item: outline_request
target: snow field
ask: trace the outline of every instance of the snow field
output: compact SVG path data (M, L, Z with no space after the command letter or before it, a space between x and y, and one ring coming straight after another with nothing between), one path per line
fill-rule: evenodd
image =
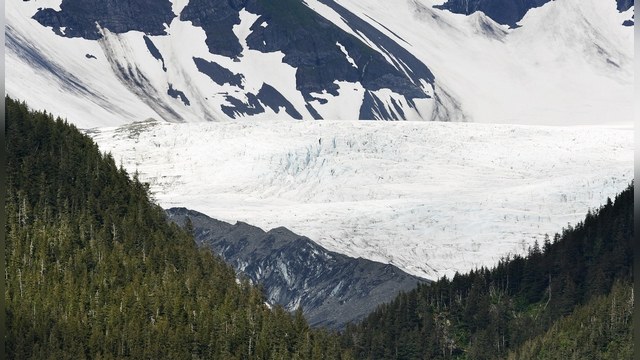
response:
M324 121L320 122L245 121L236 123L172 124L153 122L116 128L93 129L91 133L102 149L109 152L131 172L138 171L141 179L150 183L155 196L162 207L185 206L224 221L243 221L267 229L282 226L316 241L330 250L394 264L413 274L433 278L492 264L508 253L523 253L536 239L541 242L545 233L551 236L568 224L580 221L589 209L596 208L625 188L633 178L633 130L625 127L548 127L488 124L411 122L390 124L374 122Z

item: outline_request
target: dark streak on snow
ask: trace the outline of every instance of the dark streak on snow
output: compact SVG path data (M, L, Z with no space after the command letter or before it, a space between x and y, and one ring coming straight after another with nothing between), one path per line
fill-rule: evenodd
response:
M242 84L244 77L242 74L235 74L229 70L214 62L210 62L204 59L196 57L193 57L193 60L199 72L200 72L206 75L219 85L230 84L228 85L236 86L242 89L244 88L243 84Z
M395 37L409 45L411 45L411 44L401 37L384 25L378 21L374 19L368 15L365 14L366 17L375 22L382 27L388 31L395 36Z
M162 62L162 68L166 73L167 69L163 57L160 52L150 38L146 35L144 35L143 38L147 47L147 48L153 57L158 60Z
M356 16L340 5L331 0L318 0L323 4L328 6L341 16L347 25L363 34L385 52L393 59L394 57L401 61L404 65L398 63L399 68L405 68L409 74L410 78L414 84L419 85L421 79L431 84L435 81L435 77L425 64L404 48L380 31L365 21ZM417 93L408 95L413 98L423 98L428 96L423 93Z
M7 24L6 31L6 37L5 48L14 52L20 57L24 59L34 67L42 70L48 73L52 76L60 83L62 87L72 92L80 95L92 97L105 100L101 95L94 92L84 85L81 80L71 73L67 71L62 67L48 60L46 56L40 52L40 50L34 47L28 42L23 39L19 39L12 27Z
M271 108L275 113L279 113L283 106L286 113L290 116L295 119L301 120L303 117L285 97L273 87L267 84L263 84L257 95L251 93L247 93L247 104L238 99L230 95L224 95L228 105L222 105L221 108L224 113L230 117L235 119L237 115L243 114L246 115L255 115L265 112L265 107Z
M183 117L173 109L172 105L163 100L161 95L137 66L133 66L125 62L128 59L120 59L114 52L109 45L107 41L101 40L99 42L107 59L109 62L114 73L123 85L127 88L162 118L167 121L180 122L184 121Z
M167 94L172 97L177 99L179 98L186 106L190 106L190 103L184 92L180 91L181 90L174 89L172 84L169 84L169 87L167 91Z

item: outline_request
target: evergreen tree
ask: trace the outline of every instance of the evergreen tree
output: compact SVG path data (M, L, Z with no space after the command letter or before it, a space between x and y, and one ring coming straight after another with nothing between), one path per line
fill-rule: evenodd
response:
M352 350L357 358L378 359L403 359L418 358L441 359L499 359L518 352L520 347L545 333L560 319L581 309L593 299L611 292L614 282L631 283L633 224L633 183L626 190L597 210L589 212L584 222L566 228L551 241L549 237L545 237L542 248L536 240L527 257L516 256L504 259L491 269L480 268L463 275L457 273L452 280L444 278L432 283L420 285L414 291L400 295L391 303L381 306L360 324L349 326L343 335L343 346ZM627 354L631 345L627 327L621 336L605 332L597 332L597 341L600 350L590 349L588 353L577 350L575 345L562 347L583 355L573 358L597 358L598 354ZM572 358L564 352L565 357L550 358ZM604 323L604 319L598 319L597 323Z
M166 220L163 210L150 200L149 187L117 166L110 155L102 154L90 138L80 133L74 126L43 112L32 112L23 104L6 97L5 115L7 122L7 199L6 284L5 297L7 324L6 349L10 359L117 359L121 358L222 359L280 359L343 358L337 335L310 328L300 314L293 316L278 307L271 311L265 304L264 294L244 280L237 283L236 272L209 251L197 247L191 234Z

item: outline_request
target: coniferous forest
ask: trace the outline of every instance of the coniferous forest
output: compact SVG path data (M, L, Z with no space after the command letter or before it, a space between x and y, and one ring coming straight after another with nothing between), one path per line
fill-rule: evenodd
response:
M631 316L633 308L632 276L633 186L575 225L531 248L527 257L516 256L501 260L493 269L484 268L420 286L378 309L359 324L350 325L340 333L310 328L299 310L293 315L278 307L269 308L261 291L235 275L235 271L206 249L198 249L190 233L166 221L163 210L151 200L148 186L125 172L110 155L101 153L95 143L73 126L49 114L29 110L25 104L6 98L7 179L6 280L7 353L11 359L314 359L631 359L633 352Z
M631 317L633 306L632 279L633 247L633 188L631 184L627 189L594 213L589 213L583 222L565 229L559 234L531 247L527 257L516 256L504 259L492 269L483 268L451 279L444 278L434 283L419 286L416 290L400 295L392 303L382 306L360 324L349 327L343 337L345 345L353 350L356 358L379 359L495 359L510 356L514 358L577 359L631 359L633 354ZM559 351L542 356L539 352L548 347ZM562 333L570 340L562 342L554 333ZM572 334L568 329L579 329L581 333ZM587 355L574 357L565 355L578 353ZM601 312L597 308L608 309Z
M7 98L5 111L8 148L8 168L6 268L7 353L11 359L111 359L120 358L143 359L309 359L340 358L339 338L322 330L311 330L299 311L292 316L279 308L269 309L261 292L244 281L237 281L234 271L208 250L198 249L191 235L166 221L163 210L150 201L148 188L116 165L112 157L101 153L91 139L70 125L45 113L29 111L25 105Z

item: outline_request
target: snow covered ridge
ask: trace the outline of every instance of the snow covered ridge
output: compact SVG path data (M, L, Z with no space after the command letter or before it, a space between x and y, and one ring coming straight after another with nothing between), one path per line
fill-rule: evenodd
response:
M436 8L449 10L456 13L469 15L477 11L481 11L499 24L509 25L511 27L517 27L519 22L526 14L531 9L543 6L551 0L523 0L519 1L507 0L447 0L444 4L435 6ZM619 12L627 12L634 4L634 0L615 0L617 8Z
M163 0L156 6L147 0L127 1L63 0L57 8L43 7L40 2L12 3L9 10L8 51L24 72L35 67L38 73L23 76L21 80L49 77L55 82L52 87L66 87L65 77L57 75L70 64L83 68L67 72L80 80L84 88L92 88L82 80L96 73L115 85L107 94L101 91L79 93L69 89L69 97L86 96L85 102L96 102L102 98L113 99L108 110L127 116L115 123L143 119L147 116L174 122L231 119L246 117L317 119L329 117L379 119L429 119L449 112L444 109L434 110L448 105L446 93L435 95L433 74L408 51L394 51L395 42L374 28L360 29L360 38L345 31L309 8L301 0L254 0L231 2L224 0L209 1L195 0L179 4ZM138 99L138 107L123 107L118 101L124 93ZM25 99L25 84L21 81L9 91L16 97ZM103 126L115 120L101 119ZM363 38L376 36L365 45ZM230 76L240 81L227 81ZM133 112L134 119L125 112ZM42 101L34 101L38 107ZM57 44L52 48L49 41Z
M536 240L543 241L545 233L552 235L568 224L582 220L587 211L599 206L625 188L633 178L633 129L623 127L553 127L427 122L403 122L392 125L378 122L336 121L310 122L256 121L197 124L172 124L150 121L125 126L96 129L89 131L103 151L108 151L131 172L138 171L143 181L148 181L157 200L165 208L185 206L226 222L242 221L267 229L284 226L317 242L325 248L351 256L392 263L410 273L431 279L484 265L490 266L506 253L522 253Z
M490 4L512 0L471 0L472 9L460 9L460 1L414 0L387 1L377 0L214 0L130 0L31 0L6 2L6 82L9 95L26 101L33 107L61 114L82 128L116 125L152 118L176 122L214 121L245 118L276 119L404 119L564 125L575 124L631 123L633 84L633 29L632 25L633 0L600 0L526 1L526 7L494 13Z

